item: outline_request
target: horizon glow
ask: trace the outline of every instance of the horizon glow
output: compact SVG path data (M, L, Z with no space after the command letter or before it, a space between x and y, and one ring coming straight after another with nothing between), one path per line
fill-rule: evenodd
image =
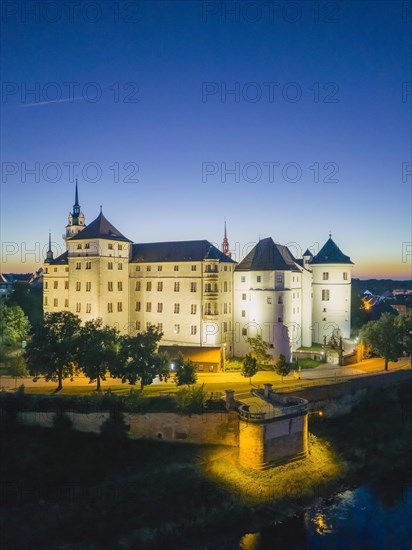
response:
M331 230L333 240L354 263L353 278L412 279L412 251L411 206L412 39L409 31L412 16L402 2L278 2L271 4L232 2L215 2L95 2L96 13L78 9L70 16L64 0L57 0L55 22L48 0L35 2L32 16L18 0L14 11L2 7L1 194L1 272L29 273L42 265L50 230L56 251L66 249L62 237L74 199L74 180L78 176L80 203L88 224L98 215L100 204L108 220L134 242L150 242L207 239L221 248L225 218L230 246L239 262L248 246L267 236L289 247L294 255L312 246L323 246Z

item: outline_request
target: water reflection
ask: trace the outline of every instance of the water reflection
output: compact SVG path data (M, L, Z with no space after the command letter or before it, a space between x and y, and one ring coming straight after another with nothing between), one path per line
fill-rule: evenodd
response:
M403 489L389 490L390 498L388 498L388 490L378 489L373 490L363 487L342 492L331 499L325 499L302 514L292 517L278 525L265 528L258 533L249 533L243 536L238 544L232 547L241 550L387 550L412 550L412 486L403 485ZM383 501L378 497L385 495Z

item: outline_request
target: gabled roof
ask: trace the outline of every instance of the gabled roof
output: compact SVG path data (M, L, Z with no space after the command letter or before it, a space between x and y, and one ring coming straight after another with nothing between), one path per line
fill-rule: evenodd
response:
M46 263L49 265L61 265L68 264L68 253L67 251L65 252L56 258L52 260L48 260Z
M330 237L320 251L311 259L311 264L354 264L351 261L349 256L344 255L337 245Z
M288 271L300 271L293 256L287 247L282 245L276 244L270 237L260 240L257 244L235 268L236 271L269 271L273 270Z
M199 240L195 241L183 241L154 243L132 244L132 262L146 262L197 261L201 261L205 259L213 259L228 263L235 263L232 259L221 252L207 240Z
M308 256L313 257L313 256L312 252L308 249L307 248L303 255L303 257Z
M105 217L101 211L97 218L81 231L69 239L69 241L77 240L92 239L106 239L127 242L133 242L128 239L109 222Z

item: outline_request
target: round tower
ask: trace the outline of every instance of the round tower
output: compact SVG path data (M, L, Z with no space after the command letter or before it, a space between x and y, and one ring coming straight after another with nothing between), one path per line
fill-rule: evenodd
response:
M353 263L339 248L333 240L330 233L329 238L318 254L310 260L310 266L312 270L312 290L313 294L312 309L313 342L324 344L324 338L329 339L333 333L338 331L343 338L349 338L351 329L350 319L351 313L351 275Z

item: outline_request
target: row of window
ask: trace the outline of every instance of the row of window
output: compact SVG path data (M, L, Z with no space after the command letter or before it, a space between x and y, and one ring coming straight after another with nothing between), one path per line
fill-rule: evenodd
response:
M329 280L329 272L323 272L322 277L323 280ZM348 272L343 272L343 280L347 281L348 279Z
M44 272L46 274L50 273L49 272L49 271L48 267L45 267ZM57 272L59 268L55 267L53 269L54 272ZM69 268L67 267L65 267L65 271L68 272L69 270Z
M90 270L92 265L92 262L90 261L86 261L85 264L85 268L86 270ZM81 270L82 266L82 262L76 262L75 269L77 270ZM118 262L117 265L118 270L122 270L123 268L123 263ZM113 270L113 262L108 262L108 270Z
M114 245L113 243L109 243L108 245L108 249L112 250L114 249ZM84 248L85 249L90 249L90 243L85 243ZM118 244L117 247L118 250L123 250L123 246L122 244ZM77 244L77 249L82 249L83 247L81 243Z
M275 277L276 283L277 285L282 284L283 284L283 274L276 274L276 279ZM256 275L256 281L257 283L261 283L262 282L262 278L259 274L257 277ZM241 283L245 283L246 281L246 276L241 276ZM293 278L293 283L295 280L295 278Z
M222 331L224 332L231 331L231 322L227 323L228 322L224 322L222 325ZM196 335L198 331L198 329L197 325L191 325L190 330L190 334L192 335ZM174 324L173 329L174 333L177 334L181 333L181 325L179 324ZM135 326L136 330L140 331L141 329L141 323L140 321L136 321ZM163 331L163 323L159 322L156 326L159 331ZM147 330L151 324L152 326L152 323L148 322L146 324L146 328Z
M218 273L218 268L207 264L205 267L205 272L208 273ZM224 265L223 267L223 271L231 271L231 266ZM152 267L156 267L154 266L148 265L147 264L146 269L147 273L152 271ZM173 268L174 271L178 273L180 265L174 265ZM191 267L191 271L197 271L197 265L192 264ZM136 271L141 271L143 266L137 265L135 268ZM157 271L163 271L163 267L162 265L158 265L157 267Z
M217 283L206 283L204 289L205 292L217 292L219 291ZM226 281L225 281L223 285L223 292L231 292L231 283ZM190 292L197 292L197 282L190 282ZM174 281L174 292L180 292L181 285L179 281ZM142 288L142 283L139 279L135 284L135 290L139 292ZM146 291L152 291L152 281L146 281ZM157 281L157 291L163 291L163 281Z
M91 303L86 303L85 306L85 312L87 313L91 313L91 309L92 307ZM78 301L76 304L76 313L80 313L82 304ZM53 300L53 305L54 307L58 307L59 303L58 299L56 298L54 299ZM69 301L68 299L64 299L64 307L67 308L69 307ZM48 306L48 296L44 297L44 306Z
M206 302L204 307L205 315L219 315L217 303L212 303ZM231 314L231 303L223 305L223 314ZM197 315L197 304L191 304L190 309L190 314ZM181 310L179 303L175 303L172 311L176 314L179 314ZM135 311L139 312L142 311L142 304L139 300L135 304ZM152 302L146 302L145 311L148 312L152 312ZM163 303L157 303L157 313L163 313Z

